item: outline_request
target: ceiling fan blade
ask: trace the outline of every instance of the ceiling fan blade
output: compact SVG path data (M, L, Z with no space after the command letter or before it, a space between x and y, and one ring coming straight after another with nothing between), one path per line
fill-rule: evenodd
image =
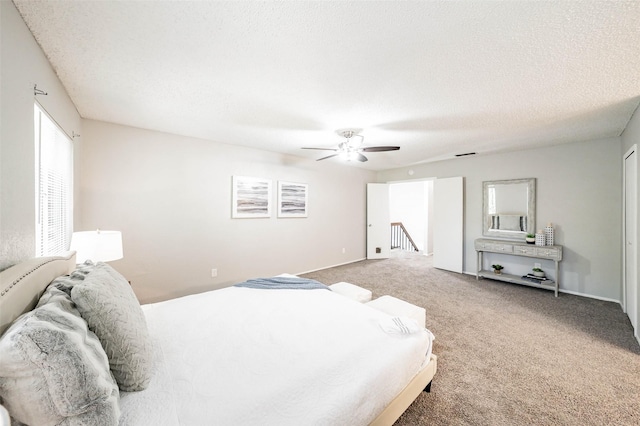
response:
M366 157L363 155L359 153L358 154L357 161L361 162L365 162L368 161L367 157Z
M338 149L336 148L326 148L308 147L303 147L301 149L321 150L338 151Z
M397 146L377 146L375 147L368 147L360 148L359 151L364 152L374 152L393 151L398 150L401 148Z
M315 161L319 161L334 157L340 155L338 154L331 154L331 155L318 159Z

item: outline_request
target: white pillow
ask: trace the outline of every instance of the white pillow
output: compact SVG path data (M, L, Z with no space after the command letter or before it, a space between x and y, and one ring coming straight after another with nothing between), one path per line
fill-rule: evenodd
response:
M44 302L35 309L17 318L0 340L0 396L5 406L13 418L23 423L33 425L76 425L87 424L96 417L94 413L100 412L100 425L117 425L120 413L118 387L109 369L108 359L97 337L91 332L73 305L68 295L58 288L49 287L43 295Z
M82 281L75 284L71 290L71 298L82 316L100 340L109 360L110 367L121 390L126 391L136 391L146 389L151 379L152 360L151 341L142 309L132 289L124 277L107 264L98 262Z

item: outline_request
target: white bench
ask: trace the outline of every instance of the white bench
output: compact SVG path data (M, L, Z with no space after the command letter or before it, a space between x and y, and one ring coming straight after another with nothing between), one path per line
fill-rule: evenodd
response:
M332 291L336 293L354 300L361 303L365 303L371 301L372 295L371 291L349 283L345 282L339 282L328 286Z
M367 305L393 316L404 316L413 319L421 327L426 327L426 310L423 308L412 304L403 300L387 295L385 295L367 303Z

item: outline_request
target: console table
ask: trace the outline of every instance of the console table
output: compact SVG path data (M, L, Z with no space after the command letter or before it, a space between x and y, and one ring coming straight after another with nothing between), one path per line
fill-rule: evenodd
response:
M475 249L477 252L477 269L476 280L481 277L496 280L551 290L555 292L555 296L558 297L559 285L559 263L562 259L562 246L557 245L549 246L538 246L521 242L486 239L475 239ZM505 254L510 255L553 260L555 263L555 282L551 280L544 281L544 285L522 279L521 276L508 274L503 273L499 275L491 271L482 269L484 252Z

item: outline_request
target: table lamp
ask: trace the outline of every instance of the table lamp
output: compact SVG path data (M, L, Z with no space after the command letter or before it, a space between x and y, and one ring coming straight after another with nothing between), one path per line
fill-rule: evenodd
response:
M120 231L107 231L99 229L95 231L91 231L73 232L72 237L70 250L76 250L76 261L78 264L83 263L88 260L95 262L106 262L116 260L123 258L122 236Z

